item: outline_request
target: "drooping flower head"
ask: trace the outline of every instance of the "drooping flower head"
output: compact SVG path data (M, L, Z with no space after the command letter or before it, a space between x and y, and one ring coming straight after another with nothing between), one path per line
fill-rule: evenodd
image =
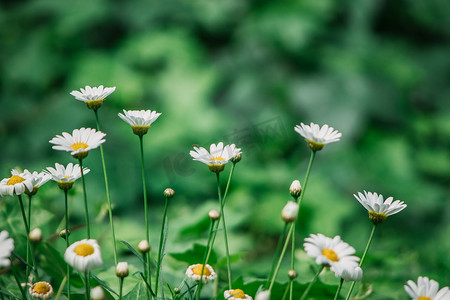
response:
M25 193L31 196L36 194L39 188L44 184L48 182L51 178L52 177L44 172L39 173L35 171L32 173L26 169L25 168L24 173L26 177L32 179L33 188L30 192L27 188L25 192Z
M224 170L225 164L233 157L241 153L239 148L232 147L229 145L224 146L222 142L215 144L211 144L209 153L204 147L198 147L194 146L195 151L191 150L190 154L193 158L195 160L202 162L207 165L212 172L219 173Z
M389 216L397 213L404 209L407 205L403 201L397 200L393 201L393 197L390 197L383 201L383 196L380 194L369 192L364 191L364 194L359 192L358 195L354 194L354 196L369 213L369 217L375 225L381 223Z
M339 141L342 134L340 133L332 127L331 127L326 124L321 127L316 124L311 122L310 126L302 123L300 125L296 125L294 129L299 134L304 137L307 142L309 147L314 151L318 151L322 149L325 145L330 143Z
M30 286L29 291L30 295L35 299L48 299L52 297L53 297L53 289L51 285L47 282L43 281L39 281L41 282L37 282Z
M82 159L87 156L89 151L98 147L105 142L104 138L106 134L100 131L96 131L95 129L87 128L74 129L72 135L66 132L63 132L62 135L58 135L48 142L55 145L51 147L56 150L60 150L69 152L76 159Z
M10 261L9 256L10 258L11 253L14 249L14 241L12 238L8 238L9 234L7 231L1 231L0 234L0 267L6 267L10 266Z
M91 88L90 86L86 86L85 89L81 88L81 92L75 90L70 93L73 96L78 100L82 101L86 103L88 108L96 110L101 106L105 98L115 91L116 87L104 88L102 84L98 87Z
M131 110L129 111L123 110L124 114L120 113L118 115L121 119L128 123L132 127L133 133L139 136L142 136L146 134L150 126L161 114L155 111L147 110Z
M208 283L208 281L215 279L217 275L216 274L213 268L208 264L206 264L203 268L203 264L196 264L189 266L186 271L186 275L194 281L198 281L202 278L203 283Z
M63 165L56 163L55 168L49 167L43 171L51 176L53 180L57 182L59 188L63 190L68 190L72 187L74 182L81 177L81 169L78 164L74 165L70 162L65 168ZM83 174L86 175L90 170L87 168L83 168Z
M356 262L351 260L347 260L344 262L339 264L333 264L333 266L329 269L334 272L336 278L341 278L345 280L346 282L353 281L360 281L363 275L363 271L362 270Z
M263 290L265 291L260 291L260 292L256 294L255 299L256 300L270 300L271 295L271 291L269 290Z
M75 269L81 272L89 271L93 269L98 268L102 266L102 261L100 247L95 239L84 239L83 240L75 242L66 249L64 256L65 261Z
M404 287L406 292L411 298L413 300L450 300L450 292L448 287L444 287L439 290L439 284L435 280L431 280L427 277L419 276L417 282L417 284L410 279Z
M234 163L235 164L239 162L242 158L242 153L241 148L237 148L235 144L231 144L228 149L229 153L230 161Z
M224 293L224 298L228 300L237 300L241 299L252 300L254 299L250 296L244 293L244 291L240 289L229 289L231 290L226 290Z
M10 195L10 196L23 194L26 190L31 191L33 190L33 180L29 177L27 173L23 172L22 173L15 169L11 170L12 177L3 179L0 183L0 195Z

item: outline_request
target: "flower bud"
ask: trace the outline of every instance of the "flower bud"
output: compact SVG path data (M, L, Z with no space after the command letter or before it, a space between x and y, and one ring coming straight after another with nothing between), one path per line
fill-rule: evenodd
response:
M212 209L214 210L210 210L208 214L208 215L210 219L215 221L219 219L220 217L221 216L219 211Z
M140 252L144 254L149 252L151 248L147 240L142 240L138 245L138 249Z
M105 294L103 290L100 286L98 286L96 287L91 289L90 296L91 296L91 300L104 300L105 298Z
M120 278L124 278L128 276L129 275L129 271L128 264L127 262L120 262L117 264L116 271L116 276Z
M179 292L181 292L179 288L175 287L174 289L174 293L177 295L181 293Z
M71 233L69 229L68 234L66 234L66 230L64 229L60 231L59 236L64 239L66 239L66 235L69 236L70 236Z
M233 162L235 164L241 161L242 157L242 154L241 153L237 155L230 159L232 163Z
M295 202L291 201L288 201L288 202L283 209L281 214L284 221L287 223L295 222L297 218L299 209L299 205Z
M32 243L37 244L41 242L42 240L42 232L40 228L34 228L29 234L29 238Z
M294 270L289 270L288 273L289 278L292 280L294 280L296 277L297 279L298 273Z
M271 293L270 290L260 291L255 297L255 300L270 300Z
M170 199L171 198L175 195L175 191L171 188L166 188L164 191L164 196Z
M289 190L291 195L296 199L301 195L302 189L301 185L299 180L294 180L291 185Z

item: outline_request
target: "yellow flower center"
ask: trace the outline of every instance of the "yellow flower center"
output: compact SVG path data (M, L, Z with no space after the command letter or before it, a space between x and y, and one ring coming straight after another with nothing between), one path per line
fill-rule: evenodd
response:
M198 265L192 269L193 273L197 275L201 276L202 272L203 265L201 264ZM210 268L204 267L203 271L203 275L206 276L212 275L211 274L211 273L209 269Z
M221 157L215 157L211 158L212 163L213 162L218 162L226 160L225 159Z
M87 244L81 244L77 246L74 251L77 255L85 257L90 255L94 253L95 250L94 249L91 245Z
M14 175L8 180L7 185L14 185L18 183L20 183L24 181L25 181L25 179L17 175Z
M33 291L39 294L47 294L50 290L49 286L45 283L43 282L39 282L35 284L33 288Z
M322 250L322 255L323 255L328 259L333 262L338 262L339 260L338 255L332 250L327 248Z
M432 298L425 296L421 296L417 299L420 300L432 300Z
M231 293L230 297L231 296L235 298L246 299L244 292L240 289L236 289Z
M71 147L74 151L76 151L82 148L83 149L89 148L87 147L89 146L85 143L81 142L76 142L78 143L74 143Z

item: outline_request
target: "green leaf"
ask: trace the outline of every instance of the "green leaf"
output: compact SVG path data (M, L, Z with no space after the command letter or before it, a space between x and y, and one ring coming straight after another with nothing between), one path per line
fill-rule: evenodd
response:
M231 255L230 256L230 263L234 263L235 262L240 261L245 254L243 253L239 253ZM227 265L227 257L222 257L217 263L217 267L223 267Z
M207 247L199 244L194 244L193 248L182 253L170 253L171 256L177 260L180 261L190 264L202 263L204 255ZM217 263L217 255L214 250L212 250L210 256L208 263L208 264L213 265Z
M130 244L123 240L119 241L121 242L128 247L129 251L130 250L143 264L144 262L142 255L139 254Z
M135 286L130 292L123 297L123 300L127 300L146 299L147 297L147 292L148 292L144 282L143 283L142 281L135 285Z

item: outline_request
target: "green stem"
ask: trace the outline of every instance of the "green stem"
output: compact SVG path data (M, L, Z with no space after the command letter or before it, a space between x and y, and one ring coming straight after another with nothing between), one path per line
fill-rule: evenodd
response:
M22 198L21 195L18 195L20 205L23 219L24 225L25 226L27 243L26 248L26 264L27 262L26 271L26 280L28 283L28 279L30 272L30 260L29 262L30 256L30 247L31 245L29 237L29 227L26 216Z
M112 214L111 202L110 198L108 181L104 156L103 146L101 144L100 146L100 150L104 175L105 184L107 200L108 204L108 209L111 229L113 242L114 256L115 264L117 267L118 260L117 255L116 242L114 226ZM100 127L97 109L94 109L95 116L97 125L97 130L100 131Z
M288 225L288 223L285 223L282 233L278 242L276 250L274 256L272 264L271 270L267 279L265 287L267 289L269 285L271 279L273 275L276 265L277 261L276 258L278 257L279 253L281 250L281 246L284 240L286 233Z
M271 291L272 288L278 273L287 248L290 238L292 234L295 223L291 223L290 226L281 254L279 259L269 287L269 291Z
M89 282L90 276L89 271L85 271L85 279L86 295L86 300L90 300L90 280Z
M324 268L324 265L322 265L318 272L316 274L312 281L309 284L303 294L300 300L304 300L308 294L311 288L316 281L320 274Z
M35 257L34 253L34 245L30 243L30 253L33 269L36 275L36 277L40 277L38 275L38 271ZM29 198L28 205L28 229L30 233L31 231L31 215L32 195L28 195L28 200Z
M341 290L343 283L344 279L341 278L340 283L337 290L335 295L334 300L337 300L339 296L339 294Z
M285 300L287 295L287 293L289 289L290 285L291 287L293 282L291 279L290 281L284 290L282 297L282 300Z
M228 193L229 188L232 176L233 175L236 164L237 163L233 163L233 164L230 171L227 183L224 194L222 202L223 202L223 207L225 204Z
M374 224L368 241L365 249L360 261L359 266L361 267L364 261L366 255L373 239L374 233L377 225ZM347 294L346 299L346 300L350 299L351 294L356 283L357 282L353 281Z
M85 179L83 170L82 159L79 159L79 163L81 172L82 183L83 187L84 200L85 210L85 214L87 233L87 238L90 239L90 224L89 220L88 203L86 189Z
M119 296L119 300L123 299L122 298L123 290L123 286L124 278L121 277L120 279L120 283Z
M163 242L165 238L164 235L164 231L168 207L169 199L170 198L166 197L165 206L164 208L163 219L161 230L159 248L158 254L157 267L155 281L155 292L156 296L158 293L158 289L159 285L158 280L162 262L162 248Z
M194 293L195 299L199 300L200 299L200 295L203 284L203 277L204 269L208 261L210 253L212 248L213 240L213 235L215 238L214 230L215 226L215 220L211 220L211 224L208 236L207 247L206 247L202 263L202 268L200 280Z
M301 204L303 198L305 193L309 177L312 165L315 158L316 151L311 151L311 154L305 177L305 179L303 183L302 191L298 199L297 198L297 203Z
M220 184L220 177L219 173L216 173L217 180L217 184L219 200L220 209L222 224L222 228L224 232L224 238L226 253L227 259L227 263L228 281L229 289L232 289L231 270L230 252L229 249L228 238L225 220L224 209L224 204L221 193Z
M64 190L65 200L65 230L66 230L65 234L66 246L66 250L69 246L69 230L68 203L68 191L66 190ZM70 299L70 269L69 264L66 264L67 279L68 287L68 299Z
M13 262L14 261L10 259L11 262L10 263L11 269L15 280L21 292L23 299L27 299L26 294L21 284L19 279L15 268Z
M291 270L295 270L295 222L293 222L293 229L291 247ZM292 300L293 294L293 279L292 279L289 286L289 299Z

